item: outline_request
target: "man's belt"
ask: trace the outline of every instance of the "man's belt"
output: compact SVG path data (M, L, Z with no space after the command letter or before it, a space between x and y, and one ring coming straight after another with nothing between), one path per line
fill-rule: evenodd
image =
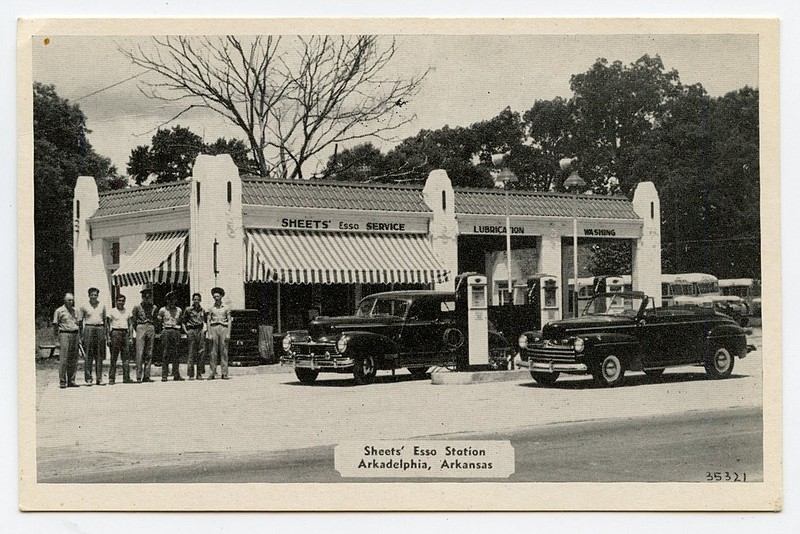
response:
M83 326L88 327L95 327L95 328L99 327L103 327L105 325L101 324L86 324Z
M59 333L74 334L80 333L79 332L79 330L68 330L70 331L64 330L59 330Z
M211 323L211 326L222 326L227 328L228 325L223 323Z
M201 329L203 325L201 324L199 325L186 325L186 328L192 330Z
M168 326L163 328L165 330L180 330L180 327L174 327Z
M126 332L129 330L125 328L112 328L112 331L117 331Z

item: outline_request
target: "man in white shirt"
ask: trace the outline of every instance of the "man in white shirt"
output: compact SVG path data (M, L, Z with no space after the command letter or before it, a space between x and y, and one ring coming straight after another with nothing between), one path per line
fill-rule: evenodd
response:
M93 287L88 289L89 304L80 307L78 317L82 330L82 341L85 359L84 366L84 377L86 385L92 386L92 365L94 361L97 385L105 385L102 381L102 369L106 348L106 307L98 301L99 290Z
M126 298L123 294L119 294L116 299L116 307L111 309L108 313L107 319L109 336L108 342L110 349L109 385L114 385L116 377L116 366L118 357L121 355L123 383L131 383L129 361L130 361L129 350L129 341L132 337L130 319L131 315L129 310L125 308Z
M181 318L182 310L176 304L177 296L173 290L166 294L167 305L161 308L158 313L158 319L162 327L161 336L161 341L163 352L161 372L161 381L167 381L169 373L170 364L172 364L172 373L174 381L183 381L179 368L178 345L181 335Z

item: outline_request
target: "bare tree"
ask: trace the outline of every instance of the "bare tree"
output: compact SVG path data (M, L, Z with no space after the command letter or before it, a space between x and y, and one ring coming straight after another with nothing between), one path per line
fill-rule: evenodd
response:
M406 79L393 75L390 64L397 50L395 41L374 36L319 36L283 38L269 36L244 39L233 36L215 37L154 37L151 48L140 47L122 51L133 63L158 75L158 81L142 82L140 88L148 97L181 103L183 107L170 121L195 108L210 108L244 131L262 176L303 178L303 165L331 145L371 137L385 139L387 134L412 120L415 116L397 113L418 91L427 72Z

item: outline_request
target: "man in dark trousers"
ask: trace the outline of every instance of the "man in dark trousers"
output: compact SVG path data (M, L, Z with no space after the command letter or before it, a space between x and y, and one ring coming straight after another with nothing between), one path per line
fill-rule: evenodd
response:
M205 355L205 341L204 328L206 321L206 312L201 305L201 296L199 292L192 295L192 305L185 310L182 315L182 324L184 332L187 336L188 351L187 368L187 373L189 380L193 380L196 374L197 379L201 380L205 369L205 365L203 359Z
M52 323L55 335L60 344L59 373L60 388L78 387L75 382L77 366L79 337L79 328L77 314L74 304L74 296L70 293L66 293L64 297L64 305L55 310Z
M141 304L135 306L131 312L131 323L136 335L136 376L137 382L152 382L150 375L152 360L153 345L155 337L156 308L153 303L153 296L152 289L147 288L141 291L142 300Z
M116 383L116 368L117 360L121 355L123 383L131 383L129 364L129 352L128 343L132 336L131 329L131 312L125 307L126 299L125 295L119 294L116 299L116 306L109 311L107 319L108 323L110 355L109 378L108 382L110 386Z
M105 357L107 337L106 330L106 307L98 301L99 290L93 287L88 289L89 303L80 307L78 314L78 321L82 328L82 341L84 352L84 377L87 385L92 385L92 367L94 362L96 385L104 385L102 378L102 371L103 361Z
M177 300L177 296L174 291L170 291L166 296L167 305L161 308L158 313L158 319L162 327L161 336L161 342L163 351L162 356L161 380L167 382L171 363L172 367L173 381L180 381L184 380L180 374L178 352L178 346L181 334L181 318L182 310L176 304Z
M228 379L228 345L230 337L231 318L230 309L221 301L225 293L222 288L216 287L211 290L214 301L208 312L208 334L211 341L210 358L210 371L209 380L214 380L216 376L217 364L219 360L221 367L221 379Z

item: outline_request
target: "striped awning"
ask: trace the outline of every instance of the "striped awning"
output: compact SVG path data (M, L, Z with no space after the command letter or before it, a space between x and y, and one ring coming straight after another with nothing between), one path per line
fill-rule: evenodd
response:
M371 235L328 232L306 232L275 230L247 230L247 254L245 278L247 282L274 282L294 284L306 283L327 284L379 283L424 284L447 281L449 273L438 263L426 235L394 234L375 234Z
M163 233L151 234L146 239L120 266L113 274L113 282L115 286L132 286L156 283L174 283L187 284L189 279L189 255L187 239L187 231L174 231Z

